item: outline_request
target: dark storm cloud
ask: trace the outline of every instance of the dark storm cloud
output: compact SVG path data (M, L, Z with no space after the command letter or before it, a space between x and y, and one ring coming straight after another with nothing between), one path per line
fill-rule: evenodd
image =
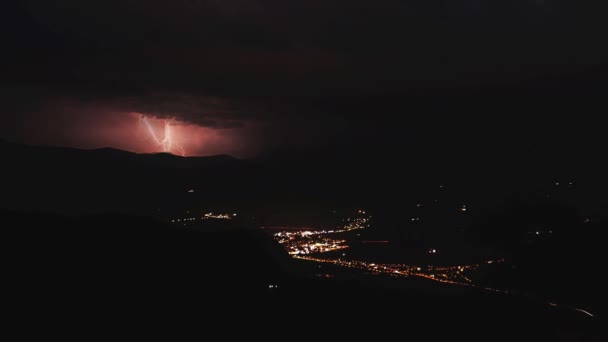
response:
M175 118L185 122L193 123L202 126L216 128L232 128L241 127L246 123L242 120L254 118L255 112L255 107L228 101L218 98L193 95L156 93L141 96L123 97L112 98L106 103L101 104L119 111L137 112L151 116L168 119ZM243 112L247 112L251 115L243 117Z
M78 80L119 80L186 87L204 87L234 92L248 92L252 86L271 92L292 88L299 92L303 88L352 86L353 81L366 90L371 86L364 79L376 83L399 80L413 87L425 80L431 83L455 81L462 78L477 79L484 73L530 72L540 66L569 62L593 62L593 52L602 47L587 42L602 36L601 28L606 26L598 15L599 9L572 1L516 0L487 1L367 0L335 1L319 0L297 1L262 0L164 1L125 0L87 1L68 0L56 1L29 0L23 2L22 12L26 20L16 30L25 27L31 33L26 44L51 45L53 57L52 62L64 66L69 76Z
M472 119L452 114L476 101L478 113L504 118L508 111L492 114L504 102L471 97L454 104L444 96L458 97L460 93L444 90L496 83L515 83L545 75L574 73L605 62L607 55L605 44L600 43L608 25L602 17L606 5L563 0L434 1L422 0L333 1L225 0L89 0L26 0L3 10L3 64L5 109L2 115L7 116L38 106L40 115L56 111L66 98L82 107L82 115L104 115L98 108L107 108L116 112L140 112L163 118L170 117L208 127L227 129L261 123L273 128L268 135L279 144L293 136L303 144L309 139L301 139L310 131L340 140L369 139L372 128L384 133L384 126L406 127L413 136L435 135L437 122L450 122L452 126L469 132ZM389 129L387 134L378 133L374 140L404 135ZM405 119L407 126L396 125Z

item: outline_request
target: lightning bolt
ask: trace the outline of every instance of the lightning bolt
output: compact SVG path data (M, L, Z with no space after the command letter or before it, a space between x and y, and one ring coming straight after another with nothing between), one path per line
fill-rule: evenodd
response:
M173 153L174 152L178 152L180 155L185 156L185 152L183 148L179 145L175 144L172 137L172 132L170 122L167 120L165 120L164 127L164 136L162 141L158 136L146 117L142 115L142 121L147 128L148 131L155 143L163 148L163 152Z

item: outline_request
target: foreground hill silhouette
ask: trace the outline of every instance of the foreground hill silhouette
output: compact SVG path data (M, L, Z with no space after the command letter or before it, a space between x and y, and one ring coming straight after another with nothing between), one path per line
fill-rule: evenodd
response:
M417 284L406 280L359 278L325 280L313 278L306 268L295 266L282 249L258 230L234 229L208 231L179 229L148 219L122 215L101 215L73 218L49 215L3 212L1 233L8 264L3 273L6 310L27 324L49 332L75 332L83 328L90 334L110 334L120 327L138 330L142 336L179 323L179 332L188 331L207 336L218 333L228 337L243 329L253 337L273 338L297 332L298 336L313 337L320 333L329 338L352 338L364 336L387 338L396 334L420 334L431 340L450 338L505 340L581 340L601 334L596 320L564 310L556 309L518 297L504 296L434 284Z

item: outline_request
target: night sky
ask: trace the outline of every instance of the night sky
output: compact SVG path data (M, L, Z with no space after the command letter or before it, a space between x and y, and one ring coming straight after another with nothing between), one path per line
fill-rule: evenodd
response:
M521 157L575 158L577 162L600 155L606 143L600 117L606 114L605 100L608 52L605 36L608 24L604 17L608 5L570 0L429 1L425 0L328 1L228 0L88 0L26 0L13 4L2 3L0 10L2 52L1 57L0 138L16 142L89 148L108 146L139 152L162 152L142 120L146 117L156 135L163 136L165 121L170 126L173 142L183 147L186 155L230 154L239 157L253 157L288 151L322 151L343 154L405 155L412 160L430 156L452 158L455 154L473 162L492 157L517 159Z

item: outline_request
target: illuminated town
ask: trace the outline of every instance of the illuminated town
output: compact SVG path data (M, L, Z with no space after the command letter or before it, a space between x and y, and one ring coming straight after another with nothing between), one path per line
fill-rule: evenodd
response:
M211 212L203 214L202 216L191 216L172 219L168 222L173 223L186 223L196 221L201 221L214 219L225 220L230 220L236 217L238 215L235 213L229 214L225 213L219 214Z
M285 247L290 255L306 255L316 253L323 253L348 248L347 241L343 239L336 239L327 237L326 235L342 233L369 227L369 217L358 217L356 218L348 218L342 228L333 230L308 230L286 231L278 232L273 235L276 241ZM364 212L360 210L358 213L363 214Z
M507 293L508 291L487 288L475 283L473 279L476 272L480 272L482 267L496 263L504 262L504 259L489 260L474 264L447 266L436 266L432 265L420 266L397 263L386 264L374 263L358 260L351 260L344 258L344 253L341 258L336 256L325 257L321 254L349 248L347 237L336 238L336 235L347 232L369 228L371 216L367 216L365 211L357 210L355 217L346 218L342 226L332 230L294 229L290 231L281 231L273 234L274 239L285 248L292 258L365 271L371 274L379 275L383 274L395 277L419 277L438 282L464 286L479 287L490 291ZM426 253L435 254L439 251L435 249L429 249Z

